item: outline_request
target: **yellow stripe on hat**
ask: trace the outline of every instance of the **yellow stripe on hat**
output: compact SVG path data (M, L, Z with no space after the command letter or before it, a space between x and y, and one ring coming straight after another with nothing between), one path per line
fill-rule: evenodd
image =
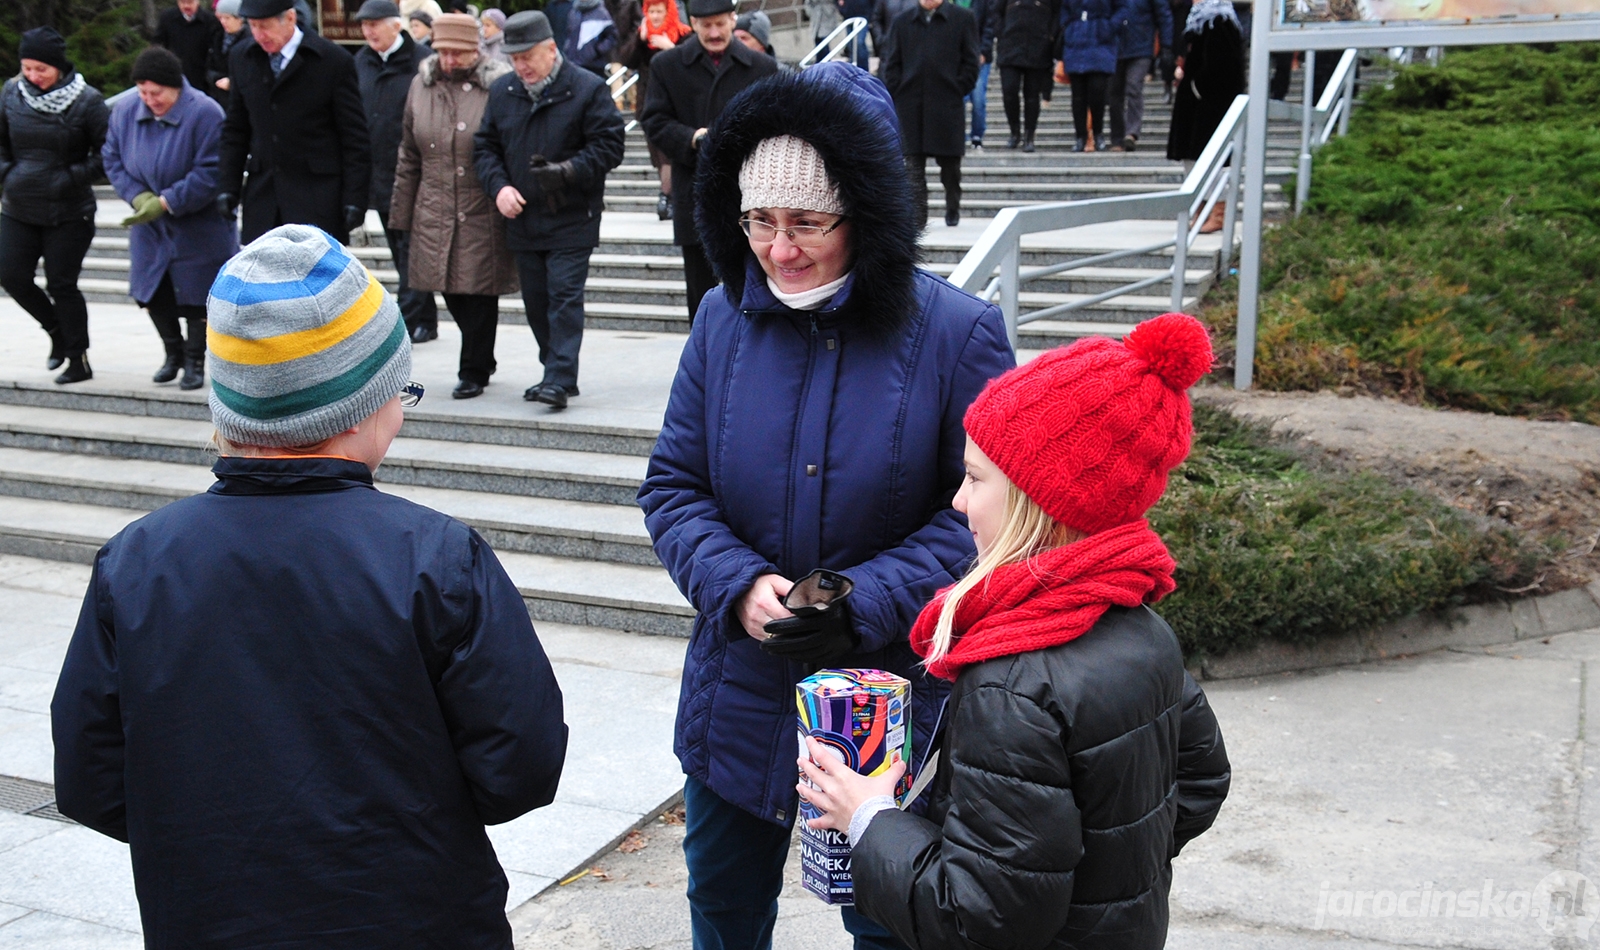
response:
M369 284L361 296L337 318L322 326L260 339L245 339L222 333L208 323L207 343L211 354L229 362L248 365L270 365L283 363L327 350L358 332L372 319L383 303L383 286L369 272Z

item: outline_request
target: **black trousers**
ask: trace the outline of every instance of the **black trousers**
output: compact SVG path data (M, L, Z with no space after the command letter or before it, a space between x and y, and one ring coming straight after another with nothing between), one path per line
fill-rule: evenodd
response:
M691 327L703 297L719 283L714 272L700 245L681 245L687 291L687 304Z
M173 285L169 272L163 278L151 300L143 303L159 335L169 352L181 352L187 359L203 359L206 352L206 308L202 305L181 305L177 303ZM186 340L180 322L187 323L188 335Z
M81 356L89 347L87 303L77 285L83 262L94 236L95 228L92 218L68 221L54 226L31 225L7 215L0 215L0 286L53 337L58 338L63 355L70 357ZM47 286L41 290L35 283L35 270L42 256Z
M461 333L461 346L458 379L472 381L480 385L487 385L497 366L494 354L499 314L499 298L491 295L473 295L444 293L444 298L448 310Z
M388 228L388 212L379 211L379 216L399 274L397 301L408 332L420 326L436 330L438 320L437 307L433 293L414 290L409 287L408 269L409 265L409 231L399 231Z
M929 215L929 194L926 178L926 160L931 156L916 154L905 156L917 209L919 230L926 226ZM959 214L961 191L961 155L934 155L934 159L939 167L941 184L946 197L947 211L954 211Z
M1001 73L1003 105L1011 136L1016 137L1020 135L1031 138L1037 129L1041 97L1053 80L1049 69L1026 69L1018 67L1001 66ZM1019 112L1022 123L1019 130ZM1019 103L1019 93L1024 103Z
M515 251L527 320L538 344L540 361L544 368L542 383L562 386L570 392L577 389L579 360L584 324L584 292L592 247L581 247L534 251Z
M1093 135L1110 135L1105 123L1110 73L1073 73L1071 79L1072 101L1076 138L1086 139ZM1093 120L1092 133L1088 122L1091 116Z

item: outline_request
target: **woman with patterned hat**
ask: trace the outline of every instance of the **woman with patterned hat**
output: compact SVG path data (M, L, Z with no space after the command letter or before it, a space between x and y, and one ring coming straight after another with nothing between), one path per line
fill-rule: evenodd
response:
M87 303L78 287L79 274L95 233L93 183L102 176L101 149L106 137L110 113L100 92L86 82L67 57L65 41L54 28L40 27L23 33L20 44L21 73L0 89L0 285L51 337L47 369L66 367L54 380L59 385L91 379ZM43 290L35 284L35 271L42 258L46 281Z
M969 524L979 558L960 581L940 593L917 619L910 641L930 674L954 685L917 781L926 816L899 810L891 796L904 768L871 779L859 775L811 743L798 762L806 781L797 791L824 814L810 825L848 833L857 907L914 948L983 947L1160 948L1166 941L1172 857L1212 824L1228 791L1231 772L1219 727L1200 688L1186 672L1177 637L1149 606L1174 590L1174 560L1144 517L1191 446L1191 416L1186 390L1211 368L1212 352L1205 328L1190 316L1171 313L1140 324L1122 341L1094 337L1046 354L992 382L964 414L966 477L953 503Z

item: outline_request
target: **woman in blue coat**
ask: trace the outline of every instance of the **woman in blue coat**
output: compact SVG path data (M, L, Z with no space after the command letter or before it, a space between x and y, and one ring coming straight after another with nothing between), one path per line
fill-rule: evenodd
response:
M949 505L962 479L963 412L987 380L1014 365L1000 312L916 267L916 216L889 94L878 80L846 63L766 79L729 103L702 146L696 185L698 230L722 287L704 297L687 343L640 500L657 554L699 613L685 664L674 747L685 770L689 896L697 946L767 947L796 808L795 683L821 666L886 668L913 681L913 741L932 726L945 690L925 675L906 639L921 606L959 575L975 553L969 526ZM797 581L820 567L848 578L847 607L796 620L781 602ZM896 947L886 930L846 908L844 922L861 947Z
M1119 30L1125 19L1121 0L1062 0L1063 68L1070 78L1076 138L1074 151L1083 152L1091 136L1095 139L1095 150L1105 152L1110 146L1109 131L1105 125L1108 90L1111 76L1116 71Z
M199 389L204 383L207 294L221 267L240 249L234 224L216 210L218 152L224 112L212 99L185 81L178 57L161 47L150 47L137 57L131 75L140 95L122 100L113 110L102 156L107 176L119 195L135 209L123 223L130 226L130 295L148 311L167 353L152 381L171 382L182 368L181 390ZM189 325L186 340L179 320Z

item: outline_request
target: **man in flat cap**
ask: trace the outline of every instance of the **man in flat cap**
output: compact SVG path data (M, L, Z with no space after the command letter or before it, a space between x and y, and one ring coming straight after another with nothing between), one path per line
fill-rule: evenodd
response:
M717 282L701 246L694 220L694 179L699 148L709 126L733 97L761 79L778 72L776 60L732 40L737 20L734 0L689 0L688 9L694 34L675 47L658 53L650 62L650 81L640 122L649 142L672 161L672 186L674 241L683 252L688 312L691 324L702 298Z
M527 319L538 343L544 377L525 391L524 398L561 411L578 391L578 361L584 321L584 291L592 250L598 245L606 175L621 162L624 151L624 123L604 79L563 61L545 13L525 10L506 20L504 47L515 73L494 80L474 144L474 165L486 192L506 220L507 243L516 258Z
M437 311L433 294L414 291L408 286L409 232L389 228L390 207L407 96L421 63L432 54L431 48L418 44L404 29L399 8L392 0L366 0L355 15L367 44L354 54L362 102L370 138L372 161L371 183L366 207L377 211L399 274L398 300L408 333L415 344L437 339Z
M292 223L315 225L347 244L350 231L361 225L369 198L371 167L368 133L352 54L301 25L292 0L242 0L239 14L247 20L254 43L236 45L228 58L232 93L222 136L218 177L222 210L230 217L243 196L242 243L248 243L277 225Z

